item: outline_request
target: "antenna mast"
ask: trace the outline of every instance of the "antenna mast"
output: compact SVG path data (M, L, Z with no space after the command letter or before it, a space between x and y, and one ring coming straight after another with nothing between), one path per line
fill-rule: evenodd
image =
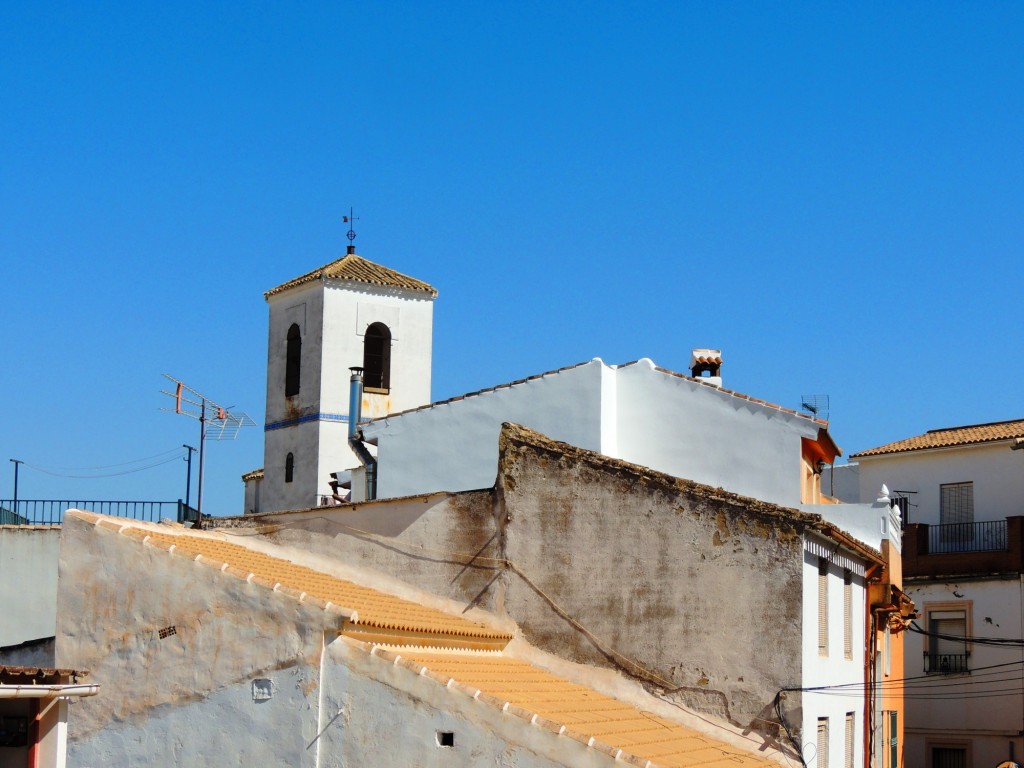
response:
M197 509L198 517L195 528L201 528L202 518L204 469L205 465L205 442L208 437L218 441L225 439L235 439L242 426L255 425L253 419L243 412L235 413L211 400L182 382L165 373L162 375L176 386L174 393L162 389L160 393L172 397L175 401L175 408L162 408L162 410L188 416L199 421L200 427L199 465Z

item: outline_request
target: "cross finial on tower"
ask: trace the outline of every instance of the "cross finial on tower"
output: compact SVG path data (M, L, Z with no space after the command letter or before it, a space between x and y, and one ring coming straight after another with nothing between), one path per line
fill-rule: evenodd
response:
M349 223L349 229L345 236L349 239L349 244L347 248L347 254L355 254L354 240L356 237L356 233L353 227L353 223L356 219L353 214L353 210L350 206L350 213L347 215L343 215L343 223Z

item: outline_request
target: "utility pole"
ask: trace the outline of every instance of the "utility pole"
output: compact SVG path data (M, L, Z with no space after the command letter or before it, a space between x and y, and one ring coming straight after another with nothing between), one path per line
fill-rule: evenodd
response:
M18 483L19 465L24 463L23 461L14 459L13 458L9 460L14 464L14 479L13 502L14 509L11 511L17 516L18 492Z
M187 509L190 505L191 469L192 461L192 454L197 451L195 448L184 443L182 447L188 451L186 458L187 464L187 473L186 486L185 503Z

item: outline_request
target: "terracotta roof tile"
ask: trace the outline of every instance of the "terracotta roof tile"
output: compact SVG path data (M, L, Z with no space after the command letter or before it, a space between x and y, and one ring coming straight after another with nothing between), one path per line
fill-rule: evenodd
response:
M341 280L376 285L426 293L435 299L438 291L426 283L370 261L355 254L348 255L284 283L268 291L264 295L268 298L300 285L321 280Z
M158 548L214 566L226 573L276 591L301 595L312 604L354 612L353 625L400 633L421 633L435 638L434 645L443 646L445 642L441 635L496 641L499 647L512 638L509 633L327 574L226 540L223 534L197 533L183 528L169 534L143 525L84 512L72 512L102 527L119 531L122 535Z
M973 445L1024 437L1024 419L930 430L922 435L898 441L850 455L852 459L862 457L938 448Z
M528 720L539 726L575 739L632 764L646 765L647 761L666 768L773 766L777 764L601 693L557 676L527 662L499 654L411 653L402 649L399 664L472 696L478 691L477 700ZM395 662L400 655L376 648L373 654Z

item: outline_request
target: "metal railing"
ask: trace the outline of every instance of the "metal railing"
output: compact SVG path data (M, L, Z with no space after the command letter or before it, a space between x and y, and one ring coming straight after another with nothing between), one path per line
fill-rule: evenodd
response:
M961 674L969 672L968 662L970 653L946 654L924 652L924 673L929 674Z
M961 523L938 525L930 525L928 531L928 550L930 554L972 552L1008 550L1007 537L1007 521L1003 520L971 523Z
M61 524L67 509L79 509L111 516L154 522L167 518L180 522L196 522L197 511L180 500L172 501L34 500L13 500L0 500L0 525L46 525Z

